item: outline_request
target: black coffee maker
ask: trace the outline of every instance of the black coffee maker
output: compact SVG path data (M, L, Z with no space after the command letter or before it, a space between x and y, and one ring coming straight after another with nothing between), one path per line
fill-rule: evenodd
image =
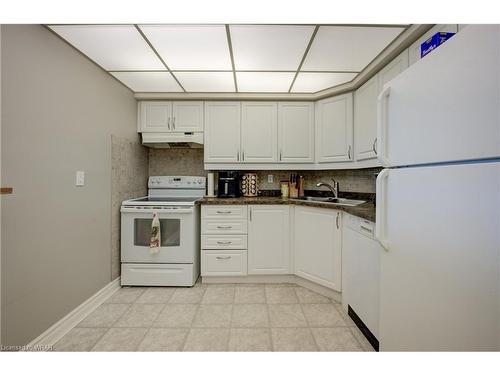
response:
M218 173L218 197L225 198L234 198L240 196L240 177L238 171L222 171Z

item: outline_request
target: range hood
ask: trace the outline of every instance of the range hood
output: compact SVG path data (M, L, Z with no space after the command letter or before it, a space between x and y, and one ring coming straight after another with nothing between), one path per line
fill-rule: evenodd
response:
M142 141L143 145L148 147L155 148L203 148L203 132L170 133L150 133L142 132Z

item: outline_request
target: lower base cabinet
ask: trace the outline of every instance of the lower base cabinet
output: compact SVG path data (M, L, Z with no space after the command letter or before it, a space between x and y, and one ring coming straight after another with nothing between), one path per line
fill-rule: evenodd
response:
M203 250L201 260L201 276L247 276L247 250Z
M295 274L316 283L341 292L341 227L342 223L340 211L329 209L296 206L294 209L295 213L294 218L294 232Z
M255 275L264 274L271 275L292 273L290 265L290 209L288 205L253 205L249 207L248 228L248 274Z

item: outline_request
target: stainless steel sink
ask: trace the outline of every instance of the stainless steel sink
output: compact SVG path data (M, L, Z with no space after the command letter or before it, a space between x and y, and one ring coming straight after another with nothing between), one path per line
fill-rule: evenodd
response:
M367 202L366 201L360 200L351 199L343 198L323 197L319 197L303 196L305 197L294 198L292 199L298 200L314 202L323 203L329 203L337 205L350 206L357 206Z

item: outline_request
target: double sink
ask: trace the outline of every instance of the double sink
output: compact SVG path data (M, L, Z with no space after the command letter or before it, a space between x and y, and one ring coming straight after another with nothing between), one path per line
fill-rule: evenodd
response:
M345 198L323 197L319 197L305 196L303 197L293 198L293 200L307 201L311 202L324 203L328 203L334 205L346 206L350 206L352 207L360 205L367 202L366 201L362 200L349 199Z

